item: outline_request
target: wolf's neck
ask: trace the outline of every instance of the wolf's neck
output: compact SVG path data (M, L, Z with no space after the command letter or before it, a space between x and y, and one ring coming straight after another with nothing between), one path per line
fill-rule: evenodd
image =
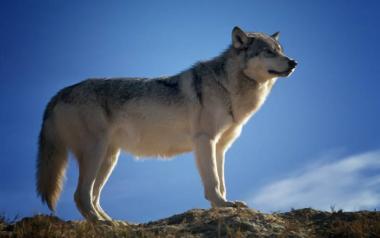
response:
M271 90L277 80L276 78L271 79L264 82L258 82L254 79L250 78L243 73L241 65L241 60L237 54L232 50L226 53L230 53L229 57L224 57L226 60L225 64L226 80L229 90L231 94L231 99L233 111L237 121L245 123L254 113L258 111L265 101Z
M233 97L232 104L233 112L235 116L237 122L244 124L248 121L250 117L256 113L261 107L264 103L272 89L274 82L269 82L255 90L251 90L250 92L246 91Z
M241 60L235 50L231 47L230 47L218 56L208 61L199 62L195 67L204 73L212 76L225 90L229 95L234 120L239 123L243 122L244 123L261 107L277 79L273 79L260 83L255 80L250 78L243 73L241 65Z
M239 82L233 90L235 95L231 97L232 99L232 105L234 116L235 114L236 121L244 124L252 115L258 111L265 101L277 79L274 78L262 83L258 83L255 81L246 81L250 78L245 79L241 79L241 74L236 80Z

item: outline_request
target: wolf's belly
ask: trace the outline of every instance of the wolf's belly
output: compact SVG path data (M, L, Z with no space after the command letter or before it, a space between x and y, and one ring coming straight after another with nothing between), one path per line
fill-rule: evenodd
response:
M179 154L191 151L193 146L192 139L190 133L184 128L176 128L175 125L172 127L164 126L160 126L156 124L156 126L152 125L151 126L147 125L141 128L130 128L119 133L119 144L121 148L137 156L151 156L170 157Z

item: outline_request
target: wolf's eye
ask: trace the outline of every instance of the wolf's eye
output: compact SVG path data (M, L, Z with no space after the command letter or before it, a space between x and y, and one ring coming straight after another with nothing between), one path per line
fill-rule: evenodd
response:
M274 57L275 55L275 54L272 50L268 49L267 49L264 51L266 55L270 57Z

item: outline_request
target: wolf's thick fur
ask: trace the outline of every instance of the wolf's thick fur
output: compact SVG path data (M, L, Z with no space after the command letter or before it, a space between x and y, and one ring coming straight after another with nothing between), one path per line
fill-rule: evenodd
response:
M43 201L47 203L50 209L54 209L62 187L62 179L66 167L68 150L74 154L79 164L79 177L78 186L74 196L78 209L87 220L111 220L100 206L99 201L101 191L117 162L120 150L124 150L139 156L155 156L168 157L185 152L194 151L197 165L204 186L205 196L214 207L243 205L243 203L227 201L224 177L224 154L239 135L243 125L262 105L278 77L290 75L296 65L295 61L285 56L278 40L278 32L271 36L261 33L246 33L236 26L232 32L232 45L219 56L211 60L198 63L189 69L171 77L150 79L141 78L97 79L87 80L63 89L51 100L46 109L39 140L39 149L37 169L37 190Z

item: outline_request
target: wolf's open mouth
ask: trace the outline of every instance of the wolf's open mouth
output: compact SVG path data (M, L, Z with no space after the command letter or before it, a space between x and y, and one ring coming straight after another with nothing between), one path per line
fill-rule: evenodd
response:
M294 69L295 68L291 68L285 71L281 72L274 70L268 70L268 73L280 76L286 76L290 75L290 74Z

